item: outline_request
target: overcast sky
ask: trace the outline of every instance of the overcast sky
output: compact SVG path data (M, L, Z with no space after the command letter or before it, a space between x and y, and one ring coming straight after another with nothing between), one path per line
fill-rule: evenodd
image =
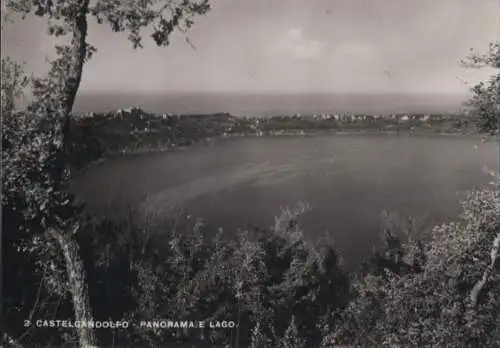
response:
M158 48L148 39L143 50L134 51L124 34L115 34L106 26L99 26L91 19L88 40L98 48L98 52L85 68L80 91L153 92L292 92L320 92L324 93L353 92L398 92L462 94L470 88L463 81L474 83L485 77L487 72L463 69L459 64L471 48L485 50L489 42L500 37L500 0L213 0L211 12L197 19L189 35L196 49L187 44L181 34L174 35L171 46ZM45 35L43 22L32 18L8 25L5 35L5 53L26 62L29 70L41 74L46 68L44 57L53 51L52 40Z

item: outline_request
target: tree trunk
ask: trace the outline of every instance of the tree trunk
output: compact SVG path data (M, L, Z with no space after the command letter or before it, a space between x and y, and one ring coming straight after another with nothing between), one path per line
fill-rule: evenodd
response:
M476 283L471 291L470 296L471 304L474 308L477 304L482 290L487 282L489 277L495 270L496 264L499 257L500 245L500 232L499 232L493 242L492 248L490 254L491 261L489 266L484 272L482 278Z
M66 183L71 177L70 166L71 134L71 113L80 84L85 60L87 55L87 47L86 38L88 29L87 19L89 0L81 0L75 5L73 20L71 26L72 36L70 54L65 78L64 93L63 151L59 169L63 175L59 177ZM56 241L64 257L69 286L73 304L75 320L88 322L93 320L91 313L85 274L84 266L79 254L78 242L66 231L52 229L48 232ZM85 348L94 347L96 342L93 330L84 326L76 329L78 335L80 347Z
M68 63L68 67L64 90L65 105L64 116L63 138L64 150L63 161L66 179L70 179L70 166L71 130L71 114L80 84L83 70L83 66L87 55L87 45L86 38L88 29L87 18L89 0L81 0L76 10L76 14L71 29L72 33L71 48L71 58Z
M64 232L54 229L50 229L49 233L56 241L64 257L66 267L66 271L68 279L69 289L72 299L75 317L75 321L83 322L87 323L93 320L89 302L88 291L86 284L84 267L79 254L78 243ZM80 348L86 348L95 347L96 341L93 331L85 325L81 325L76 329L79 339Z

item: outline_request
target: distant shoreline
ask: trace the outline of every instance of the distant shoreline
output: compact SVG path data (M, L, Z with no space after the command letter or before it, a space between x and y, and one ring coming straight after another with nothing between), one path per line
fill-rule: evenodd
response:
M82 175L87 171L108 161L118 158L138 156L142 155L166 153L185 150L194 146L206 146L222 140L231 140L239 138L260 138L283 137L308 137L329 135L334 136L365 135L396 136L406 137L410 136L415 137L446 137L457 138L480 139L487 139L487 141L500 140L500 136L494 136L475 133L424 132L393 131L385 130L386 131L367 129L336 130L328 129L330 130L301 131L292 131L275 134L267 134L259 135L255 133L234 133L227 136L221 135L205 138L188 145L168 145L160 146L155 148L147 147L132 149L126 149L109 153L99 159L89 162L85 167L72 171L77 176Z
M113 158L151 153L158 153L182 150L195 145L202 146L223 139L232 139L242 137L286 137L364 135L419 137L462 137L480 139L492 139L491 135L482 135L474 121L465 114L398 114L382 115L360 114L326 114L277 116L266 118L248 116L244 117L237 117L228 113L208 113L184 115L148 113L138 107L130 107L103 114L94 112L75 118L73 142L73 170L78 176L90 168Z

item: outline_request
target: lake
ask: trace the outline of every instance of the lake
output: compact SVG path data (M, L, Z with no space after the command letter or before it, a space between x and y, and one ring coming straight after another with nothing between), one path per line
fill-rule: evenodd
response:
M479 139L437 136L353 135L332 135L219 139L208 145L199 144L180 151L130 156L113 159L93 168L74 181L74 191L95 211L109 214L111 206L120 209L130 204L146 214L164 215L177 206L185 207L193 218L199 217L212 226L220 226L229 233L247 225L271 226L281 207L293 206L300 202L308 202L313 209L303 215L301 225L307 238L316 238L329 231L347 263L355 262L368 253L379 240L379 231L382 210L389 211L403 217L412 215L420 222L422 231L434 224L457 219L460 195L466 190L488 183L491 177L486 174L485 167L497 171L499 164L498 144L494 141L482 145Z

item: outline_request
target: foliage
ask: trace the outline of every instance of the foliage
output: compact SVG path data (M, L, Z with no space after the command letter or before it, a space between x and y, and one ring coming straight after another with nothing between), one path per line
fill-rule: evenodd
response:
M80 237L89 277L90 296L96 308L95 315L97 319L111 317L136 321L171 318L175 320L212 321L235 321L239 327L231 329L212 329L208 327L201 333L199 329L189 331L136 329L123 331L113 337L100 336L100 342L126 345L153 346L201 342L201 334L211 345L275 346L288 334L308 345L318 345L321 338L321 330L316 325L330 308L342 308L346 304L349 290L347 277L337 263L336 253L328 243L322 242L317 245L306 245L296 226L296 214L288 212L280 220L280 229L245 231L240 232L236 239L229 240L219 232L214 234L199 222L167 223L159 231L125 218L119 225L111 221L89 221ZM293 316L293 336L289 328Z
M423 346L486 347L496 346L500 343L497 328L500 312L500 275L497 268L488 274L486 283L475 305L471 299L472 292L490 266L495 238L499 238L500 224L500 190L496 187L473 191L463 202L462 220L435 227L432 232L432 240L423 248L413 240L400 244L399 250L408 260L420 260L421 264L419 268L408 267L407 272L397 272L389 267L383 267L383 272L366 274L354 286L358 296L341 316L343 321L334 332L330 331L325 340L325 346L348 344L363 346L394 346L417 347ZM409 267L413 263L406 262Z
M479 126L482 131L495 134L499 131L500 117L500 72L497 72L500 68L500 42L491 43L488 53L482 54L472 54L464 64L473 68L479 68L488 67L498 70L492 75L488 81L481 82L472 88L473 96L468 105L470 106Z
M50 312L51 317L58 312L59 303L64 300L66 295L64 264L60 254L47 232L48 228L69 229L75 224L73 217L78 208L72 205L72 197L64 191L57 175L58 162L62 147L61 129L57 114L50 112L52 106L50 100L31 105L29 109L16 111L14 103L17 97L21 95L24 88L31 86L36 93L44 88L48 88L50 79L40 80L27 76L20 65L7 58L2 60L2 98L2 142L2 209L3 257L8 259L9 268L4 270L4 276L7 281L3 293L6 305L6 315L14 320L8 321L6 331L17 337L27 338L27 331L39 338L40 333L15 326L42 310Z
M14 111L15 107L15 103L19 98L23 97L25 89L29 86L30 80L24 71L23 66L17 63L8 57L2 58L1 65L1 106L2 114L7 114Z
M171 34L176 30L186 33L191 27L195 16L206 14L210 9L209 0L129 0L125 1L107 0L90 1L86 0L56 1L21 0L5 0L5 6L8 11L21 14L23 19L30 14L48 19L48 35L58 37L71 34L75 37L81 29L86 36L86 17L90 15L100 24L107 24L115 32L126 32L134 48L142 48L142 29L152 29L150 36L158 46L168 46ZM79 53L72 50L72 45L59 46L60 56L65 56L64 61L68 63L76 59ZM84 59L89 59L96 50L95 47L84 42ZM83 17L85 22L85 26L81 26Z
M141 29L154 27L150 35L160 47L168 45L170 36L175 29L185 32L193 25L193 17L207 12L210 8L208 0L193 1L189 0L176 1L172 0L148 0L144 1L132 0L127 1L99 0L91 3L89 0L55 1L42 2L34 0L6 0L6 7L12 11L20 13L24 16L31 14L47 18L49 22L48 35L60 36L65 35L73 30L72 25L82 7L86 7L86 13L93 15L99 24L107 23L114 32L127 32L134 48L142 48L142 42Z

